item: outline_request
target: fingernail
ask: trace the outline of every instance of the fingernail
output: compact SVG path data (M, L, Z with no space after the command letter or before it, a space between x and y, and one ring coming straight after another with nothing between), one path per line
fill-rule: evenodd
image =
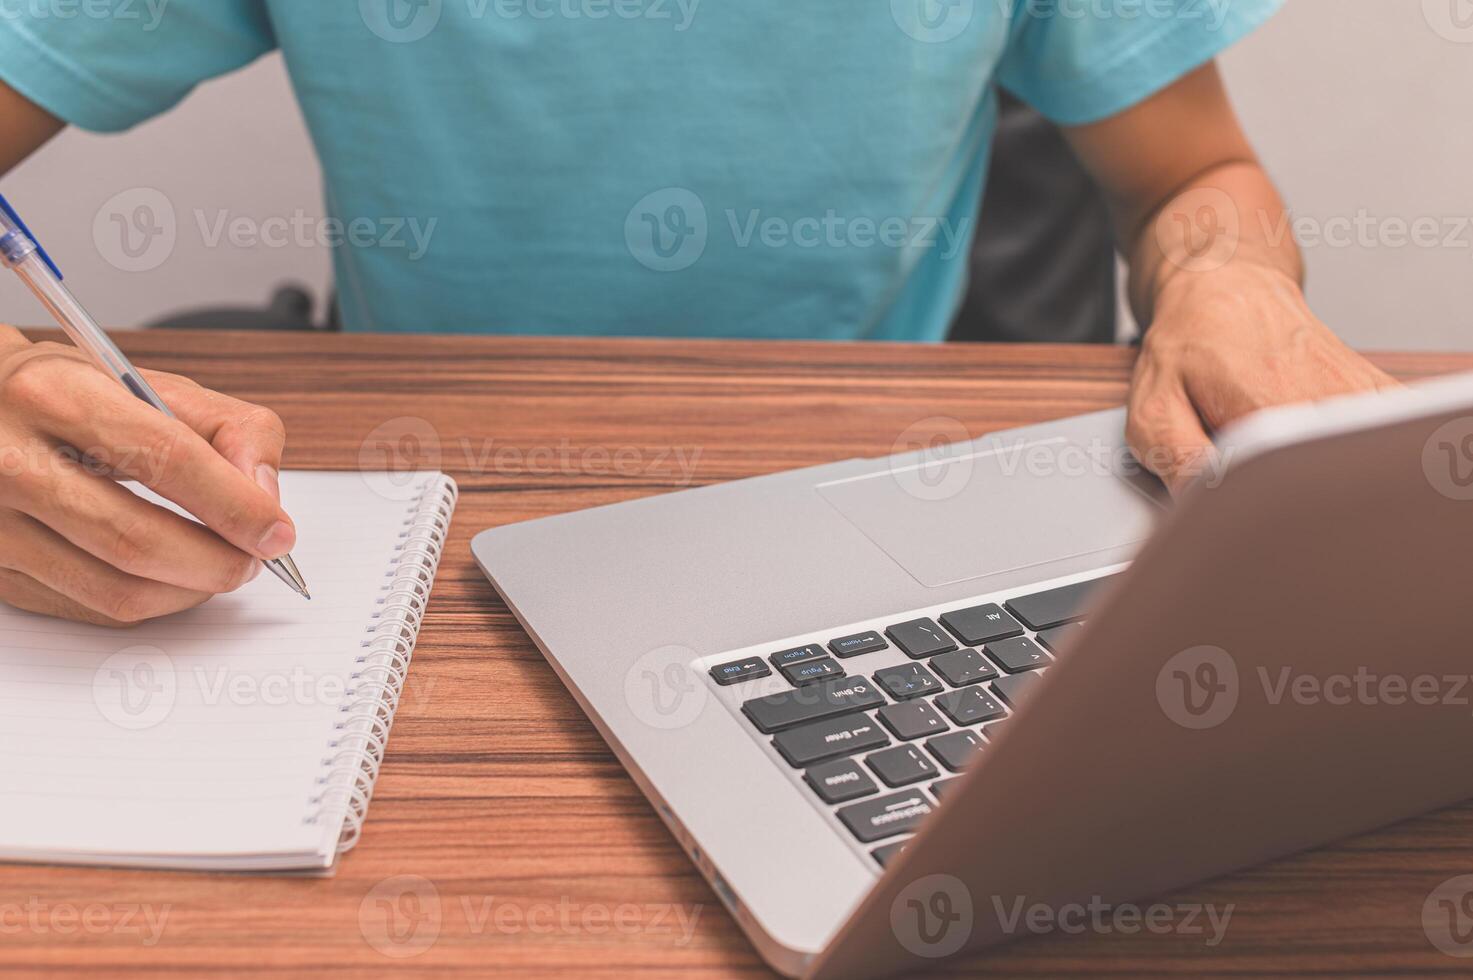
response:
M257 551L260 556L267 559L279 558L289 553L295 540L295 533L293 527L285 522L277 522L261 540L258 546Z
M276 468L267 464L261 464L256 467L255 476L256 482L279 503L280 499L279 473Z

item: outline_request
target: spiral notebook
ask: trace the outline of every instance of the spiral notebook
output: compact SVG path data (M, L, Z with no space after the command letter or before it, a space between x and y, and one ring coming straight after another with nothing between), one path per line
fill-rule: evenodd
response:
M28 615L0 604L0 860L208 870L309 871L327 869L360 835L399 699L414 694L409 665L456 501L456 485L442 474L289 472L282 475L283 501L300 529L295 556L314 593L308 603L267 572L237 593L221 596L192 611L120 632Z

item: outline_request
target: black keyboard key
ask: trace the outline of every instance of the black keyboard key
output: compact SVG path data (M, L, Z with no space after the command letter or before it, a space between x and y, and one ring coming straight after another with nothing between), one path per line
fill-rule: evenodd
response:
M939 773L932 761L914 745L901 745L870 754L865 760L869 767L890 787L898 787L936 777Z
M878 716L883 724L900 740L909 740L946 731L949 727L946 723L926 701L912 701L887 706L878 712Z
M930 661L930 667L954 688L993 679L999 676L997 668L977 651L972 649L964 649L939 655Z
M912 659L920 659L957 649L957 644L932 620L923 618L888 627L885 634Z
M821 658L826 656L824 649L817 644L809 644L804 646L778 652L771 655L770 659L774 667L781 669L787 666Z
M972 762L985 743L978 734L969 730L962 730L943 735L927 740L925 744L927 750L952 772L959 772Z
M948 794L959 785L960 779L955 777L935 781L930 785L929 789L932 795L940 802L943 798L945 794Z
M943 689L941 683L923 666L917 663L909 663L876 671L872 678L880 687L894 699L898 701L936 692Z
M839 818L861 842L868 843L913 831L922 820L933 812L934 807L919 790L910 790L852 804L836 811Z
M1107 582L1114 576L1107 576L1103 578L1078 583L1029 596L1015 598L1005 603L1007 610L1035 631L1049 628L1084 618L1087 611L1085 604L1089 594L1098 586Z
M1038 673L1024 673L1006 676L991 684L992 689L999 699L1015 710L1030 696L1040 677Z
M843 759L809 769L803 777L824 802L831 804L845 803L878 792L878 785L854 760Z
M1052 659L1042 648L1026 637L1018 637L986 645L984 649L988 656L1008 673L1020 673L1040 668L1048 665Z
M804 767L816 762L888 745L890 741L877 722L866 714L852 714L813 723L784 731L774 737L773 745L793 767Z
M1021 635L1024 631L1021 625L997 604L986 604L943 614L939 617L942 624L967 645L974 646L998 639Z
M846 658L887 649L889 644L874 630L832 640L828 645L829 649L837 657Z
M1037 636L1038 642L1052 653L1057 654L1062 646L1072 641L1072 637L1084 631L1082 625L1077 623L1073 623L1040 631Z
M872 683L862 678L834 678L813 684L746 701L741 708L761 733L770 734L802 724L885 705L885 698Z
M821 659L786 665L781 668L783 675L796 686L811 684L828 678L843 677L845 673L835 660L826 657Z
M905 848L909 844L909 840L893 842L876 849L872 852L872 856L882 868L887 867Z
M933 699L937 707L960 726L968 726L1004 717L1007 713L1004 707L981 687L969 687L948 692Z
M752 657L712 667L710 671L711 676L718 684L725 686L746 680L768 676L771 672L766 663L759 657Z

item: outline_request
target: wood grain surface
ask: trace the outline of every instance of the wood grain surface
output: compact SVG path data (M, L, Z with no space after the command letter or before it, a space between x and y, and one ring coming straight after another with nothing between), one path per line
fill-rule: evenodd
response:
M906 431L984 432L1122 404L1133 354L1120 348L955 346L168 333L122 334L123 345L142 366L174 371L279 411L290 427L289 467L329 469L439 467L457 477L463 493L363 839L330 880L0 866L0 974L193 975L213 970L266 975L389 973L400 975L755 977L770 974L471 561L468 540L484 527L843 458L888 454ZM1226 937L1214 948L1203 935L1095 933L1032 938L934 974L1058 976L1467 974L1471 962L1438 951L1423 928L1423 902L1439 882L1473 871L1473 806L1464 806L1186 890L1169 901L1234 906ZM440 901L424 903L411 958L385 939L374 887L400 874L424 877ZM1387 355L1377 361L1404 379L1473 368L1471 356Z

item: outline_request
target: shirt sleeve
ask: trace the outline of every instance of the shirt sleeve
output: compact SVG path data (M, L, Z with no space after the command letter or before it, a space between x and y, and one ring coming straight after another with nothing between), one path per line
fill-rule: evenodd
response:
M1284 0L1012 0L1009 42L998 69L999 83L1049 118L1063 125L1078 125L1104 119L1137 104L1208 61L1263 23L1277 11Z
M18 4L10 16L0 17L0 80L62 120L85 129L104 132L123 130L173 107L199 83L246 65L276 46L264 0L85 0L74 4Z

